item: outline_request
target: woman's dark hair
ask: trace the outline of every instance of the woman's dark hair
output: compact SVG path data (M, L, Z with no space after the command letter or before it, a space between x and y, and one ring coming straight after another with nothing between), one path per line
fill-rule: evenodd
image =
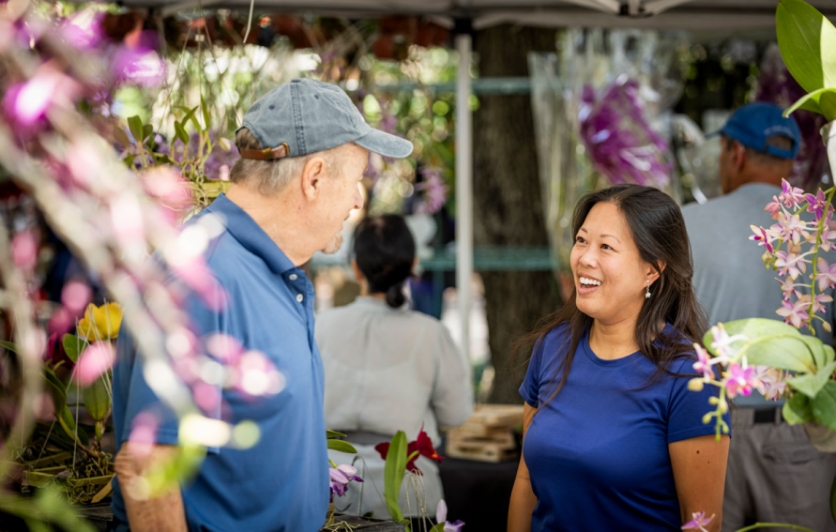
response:
M404 283L411 275L416 253L415 241L403 217L396 215L386 214L381 216L367 217L360 222L355 230L353 240L353 253L359 269L368 281L370 293L386 293L386 303L391 307L397 308L403 305L406 299L403 293Z
M575 209L573 220L573 237L577 234L592 209L597 203L608 202L614 204L626 219L641 259L651 265L659 274L659 278L650 286L651 296L642 307L637 320L635 339L641 353L651 359L657 366L657 377L662 373L673 373L667 368L672 360L693 354L693 342L699 342L707 327L706 319L694 293L692 284L693 264L686 227L679 206L666 194L656 189L637 185L626 184L612 187L583 196ZM570 336L568 349L559 365L560 382L550 397L555 396L566 383L575 353L582 338L590 329L593 319L579 310L573 293L560 310L542 319L535 330L524 337L516 344L515 349L536 344L538 339L559 325L567 323ZM659 323L670 323L674 327L667 332L659 330Z

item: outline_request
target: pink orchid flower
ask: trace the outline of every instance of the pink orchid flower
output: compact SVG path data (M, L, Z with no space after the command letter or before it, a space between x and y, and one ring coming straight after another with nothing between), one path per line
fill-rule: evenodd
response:
M823 291L828 288L836 287L836 263L830 266L824 258L820 257L817 261L817 275L815 280L817 281L819 290Z
M767 204L764 210L771 214L772 219L777 219L779 214L781 211L781 204L777 197L773 197L773 201Z
M725 386L727 390L729 398L733 398L739 395L749 396L753 390L765 391L763 383L758 379L756 367L752 366L748 367L737 363L731 363L728 367L725 377Z
M682 526L682 530L698 530L702 532L708 532L705 528L712 520L714 516L706 517L704 512L696 512L692 514L692 520L689 521Z
M793 187L786 179L782 179L782 192L777 198L788 208L797 208L806 199L803 189L797 187Z
M715 377L712 367L712 361L710 356L706 349L695 343L694 345L698 360L693 365L694 370L702 374L705 380L709 381Z
M789 275L793 280L797 279L800 274L806 272L806 262L803 255L793 253L789 253L782 251L778 251L776 254L777 259L775 263L779 276L782 277Z
M808 204L807 208L807 212L815 214L815 219L817 223L824 215L825 210L828 206L827 199L823 191L819 189L816 195L808 194L805 197Z
M767 230L762 227L751 225L750 228L755 234L749 238L757 242L759 246L763 246L770 254L774 253L774 248L771 243L775 239Z
M782 306L775 312L783 318L785 323L790 324L797 328L806 327L810 318L808 313L809 301L809 296L803 296L794 302L787 300L783 301Z

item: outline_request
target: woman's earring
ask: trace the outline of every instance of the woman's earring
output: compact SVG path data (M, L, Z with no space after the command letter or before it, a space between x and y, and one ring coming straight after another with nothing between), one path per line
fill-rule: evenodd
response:
M649 285L650 281L648 280L647 279L647 284L645 298L648 299L651 297L651 293L649 289Z

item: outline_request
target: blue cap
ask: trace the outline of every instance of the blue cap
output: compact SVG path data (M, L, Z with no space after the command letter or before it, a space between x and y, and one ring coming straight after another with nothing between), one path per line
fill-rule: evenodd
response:
M781 159L794 159L801 145L801 135L796 121L791 117L784 117L782 108L774 104L762 102L756 102L739 107L729 118L723 128L711 135L719 134L738 141L745 146ZM775 146L767 145L767 140L774 135L784 136L792 140L793 144L792 149L783 149Z
M269 159L286 156L295 157L331 149L346 143L352 142L371 151L387 157L402 158L412 154L413 146L410 141L388 133L374 129L368 125L358 109L342 89L334 85L311 79L294 79L268 92L254 103L244 115L243 124L256 138L266 153L272 150L277 155L263 157ZM264 158L255 154L254 158Z

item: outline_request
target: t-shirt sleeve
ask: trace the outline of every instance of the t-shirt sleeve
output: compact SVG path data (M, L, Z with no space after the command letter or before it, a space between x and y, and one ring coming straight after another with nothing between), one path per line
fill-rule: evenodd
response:
M716 433L716 418L712 418L706 425L702 421L706 413L714 411L716 406L709 404L710 397L719 397L719 388L707 384L699 393L688 389L688 383L693 377L674 377L670 396L667 441L669 443L706 435L712 435ZM683 375L695 374L692 366L696 359L689 357L680 362L676 368L676 372ZM730 417L728 412L723 416L726 423L731 427Z
M142 416L151 421L152 426L156 427L154 433L154 440L157 444L176 445L179 439L179 420L175 412L159 398L149 385L147 379L154 375L147 375L145 358L139 353L135 340L126 329L118 339L116 348L118 364L128 365L120 370L125 374L116 385L128 387L122 394L125 399L124 420L121 433L117 435L122 442L128 440L136 422ZM220 313L210 309L196 297L188 297L184 306L190 317L194 331L200 340L212 332L220 332ZM221 409L218 401L217 408L202 412L205 416L220 420ZM217 393L221 398L221 389ZM209 448L210 452L217 450Z
M543 353L544 336L536 341L525 377L519 391L526 403L535 408L539 407L540 399L541 369Z

